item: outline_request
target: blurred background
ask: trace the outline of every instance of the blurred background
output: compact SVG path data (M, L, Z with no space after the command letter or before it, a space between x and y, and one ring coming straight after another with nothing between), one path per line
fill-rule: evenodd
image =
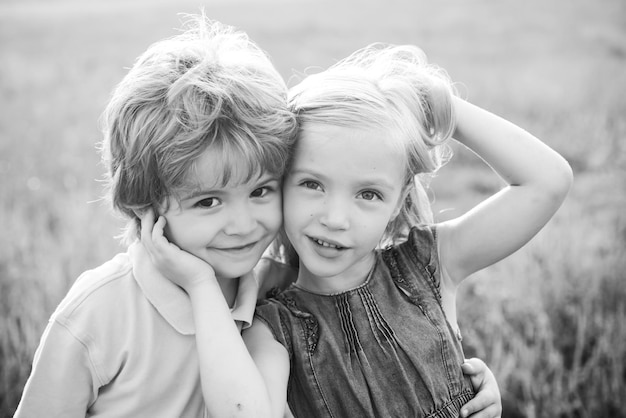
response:
M98 119L114 86L151 42L174 35L181 22L178 12L197 13L203 5L208 16L247 31L268 53L291 86L298 80L293 75L312 67L324 67L373 41L416 44L424 49L431 61L445 68L465 98L526 128L565 156L575 171L575 184L565 204L546 228L518 253L469 279L462 289L459 306L466 356L482 357L496 374L502 393L505 417L626 417L626 2L622 0L476 0L435 2L423 0L290 0L208 0L204 2L180 0L1 0L0 9L0 217L0 417L11 417L30 369L34 352L48 318L81 271L97 266L122 249L115 238L121 224L101 199L103 170L96 147L101 138ZM438 219L456 217L503 185L477 158L461 148L431 186Z

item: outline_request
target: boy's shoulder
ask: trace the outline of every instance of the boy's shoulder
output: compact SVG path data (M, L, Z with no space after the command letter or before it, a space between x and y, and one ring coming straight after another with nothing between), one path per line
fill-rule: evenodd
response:
M127 292L129 287L136 287L131 260L128 253L121 253L96 268L85 271L78 277L56 309L52 316L51 320L63 322L80 312L88 310L95 311L108 310L118 305L117 301L123 294Z

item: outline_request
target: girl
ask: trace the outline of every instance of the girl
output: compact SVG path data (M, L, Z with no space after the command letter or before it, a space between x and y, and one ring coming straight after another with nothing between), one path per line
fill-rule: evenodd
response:
M257 308L255 321L243 337L266 383L272 404L280 407L286 397L296 417L457 417L473 395L471 384L461 371L463 356L455 306L456 287L471 274L506 257L527 243L551 218L567 194L572 181L572 170L561 156L524 130L454 96L452 85L443 72L428 64L417 47L373 45L357 52L323 72L309 77L290 92L290 101L299 123L299 135L283 187L284 231L299 258L299 274L294 286ZM459 218L434 224L421 178L433 174L447 159L446 143L451 136L478 154L509 185Z

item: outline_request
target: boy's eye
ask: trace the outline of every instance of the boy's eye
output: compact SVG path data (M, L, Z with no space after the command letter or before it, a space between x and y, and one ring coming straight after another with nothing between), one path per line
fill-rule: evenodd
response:
M252 191L250 195L251 197L256 198L260 198L264 197L270 192L274 189L271 188L266 186L262 187L260 187Z
M373 191L364 191L360 193L360 197L365 200L371 201L376 199L381 200L382 200L382 196L378 193Z
M210 197L212 198L205 198L197 202L196 205L197 206L201 208L211 208L215 207L220 204L220 203L219 199Z
M308 189L315 190L321 190L321 186L318 182L314 181L307 181L309 180L301 182L301 186L302 186Z

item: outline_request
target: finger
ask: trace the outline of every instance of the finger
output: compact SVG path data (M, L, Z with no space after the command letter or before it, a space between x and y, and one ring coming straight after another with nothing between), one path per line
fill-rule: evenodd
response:
M152 243L155 255L164 263L175 262L179 255L180 249L177 245L169 241L165 234L164 229L167 223L166 217L160 216L155 223L152 233Z
M477 412L467 412L471 415L463 415L464 408L461 413L461 417L466 418L501 418L502 410L498 405L493 404Z
M475 397L462 407L461 412L461 417L482 418L496 418L501 416L502 408L501 404L499 401L499 395L493 394L494 393L488 394L483 391L478 393Z
M140 217L141 223L141 227L142 239L143 237L145 232L151 233L153 224L154 224L154 218L155 214L152 210L148 209L148 210L143 211L139 217Z
M482 392L478 392L475 397L468 402L462 407L461 412L461 417L469 417L470 415L482 410L488 407L492 402L489 401L489 397Z
M165 236L164 230L166 223L166 218L160 215L154 224L152 231L151 238L156 247L162 246L170 243ZM157 249L162 249L161 247Z
M461 365L462 370L464 374L471 376L477 374L477 370L474 368L472 364L466 361L466 362Z
M467 360L462 365L462 370L466 375L470 377L474 390L478 391L485 383L487 381L489 370L486 365L482 360L475 358Z
M152 233L154 226L154 219L155 215L152 210L147 210L142 213L141 219L141 227L140 236L141 240L144 245L149 251L152 250Z
M477 358L473 358L469 359L465 359L465 361L462 365L463 370L465 374L471 375L475 375L480 373L484 373L487 368L487 366L485 362Z

